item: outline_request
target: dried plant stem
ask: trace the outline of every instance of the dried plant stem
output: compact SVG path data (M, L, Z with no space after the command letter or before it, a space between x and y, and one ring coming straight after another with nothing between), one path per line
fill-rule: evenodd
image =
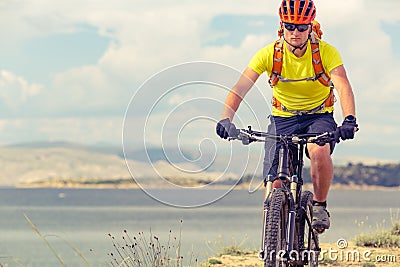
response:
M59 256L55 250L47 240L45 236L43 236L39 230L33 223L29 218L26 213L23 213L23 214L25 218L31 226L31 227L39 236L45 243L49 248L54 255L58 260L60 262L61 266L65 266L66 267L66 265L63 259Z
M183 258L181 254L182 224L184 222L181 220L179 236L176 237L172 235L172 231L170 229L166 243L161 243L159 237L154 235L151 228L149 237L143 233L145 232L140 232L132 238L125 229L122 238L123 242L118 242L113 235L108 234L112 241L113 246L116 251L115 253L108 253L112 258L111 266L116 267L122 266L135 267L146 267L150 266L165 267L183 267ZM190 264L193 263L193 253L190 258ZM194 262L197 264L197 258Z

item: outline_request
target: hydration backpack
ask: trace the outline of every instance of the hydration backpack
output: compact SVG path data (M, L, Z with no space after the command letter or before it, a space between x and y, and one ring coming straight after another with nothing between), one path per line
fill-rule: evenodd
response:
M296 80L294 79L287 79L281 76L282 69L283 49L284 40L283 37L283 29L278 30L278 35L281 37L275 43L274 48L273 65L270 77L269 83L271 87L275 86L279 81L284 82L309 81L314 81L318 80L322 85L329 87L333 87L333 84L329 76L325 71L323 67L320 53L319 44L319 40L322 36L322 32L320 28L320 24L315 19L312 23L312 31L310 35L310 41L312 52L312 64L314 69L315 75L314 77L305 78Z

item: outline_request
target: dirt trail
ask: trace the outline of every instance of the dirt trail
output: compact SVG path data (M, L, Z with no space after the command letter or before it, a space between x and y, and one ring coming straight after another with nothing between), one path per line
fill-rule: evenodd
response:
M321 248L324 255L324 261L320 262L319 266L349 266L372 267L400 267L400 248L379 248L357 247L353 244L350 244L347 248L339 249L336 244L322 244ZM249 252L241 256L223 255L220 257L213 257L209 259L208 264L203 265L201 266L222 267L263 267L262 263L258 258L256 252ZM219 262L219 264L211 264Z

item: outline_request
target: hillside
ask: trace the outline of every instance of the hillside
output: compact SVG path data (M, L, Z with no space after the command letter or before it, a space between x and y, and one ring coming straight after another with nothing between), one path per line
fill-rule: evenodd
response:
M0 185L12 186L21 183L29 182L46 179L59 178L82 178L86 177L109 178L129 177L129 173L123 160L119 157L115 155L110 155L71 148L57 148L53 147L47 148L35 148L13 147L7 148L0 148L0 160L2 167L0 170Z
M12 186L40 181L53 181L57 183L68 180L76 184L84 181L89 184L96 185L103 183L110 184L130 183L132 179L121 150L115 147L97 147L59 142L53 143L35 143L18 145L6 147L0 147L0 161L2 165L0 172L0 186ZM219 179L217 184L233 184L237 182L239 176L233 173L223 174L217 171L226 169L217 160L212 167L202 172L182 172L179 168L190 170L199 169L198 162L191 161L178 163L174 166L168 163L162 155L162 149L152 149L149 153L134 151L129 151L128 165L132 167L135 178L146 178L146 182L153 183L161 175L172 183L184 186L193 186L197 184L206 184L218 178L223 177L223 179ZM335 174L334 183L352 186L356 185L393 187L400 186L400 163L367 165L361 163L355 164L350 163L345 166L335 166ZM304 175L305 184L311 182L308 168L304 168ZM238 183L249 183L253 177L249 175L245 175ZM153 162L146 162L148 155ZM171 154L176 157L176 163L179 156ZM233 162L233 164L239 165L241 164Z
M127 161L123 158L120 151L114 148L108 149L83 146L75 144L63 143L42 143L44 144L34 143L34 144L10 146L0 148L0 161L2 165L0 169L0 186L8 186L36 184L61 186L64 184L70 184L76 186L83 183L94 186L104 184L113 185L121 183L128 184L134 183L126 163L128 163L135 178L141 179L141 183L152 184L156 185L160 181L159 176L185 184L194 184L208 182L215 177L221 177L222 173L216 172L201 172L192 174L179 169L194 169L198 168L191 163L180 163L175 166L170 165L165 161L160 160L151 163L147 162L128 159ZM231 178L238 179L237 175L232 173L222 175L227 178Z
M340 167L336 168L335 173L335 182L343 184L353 184L351 183L362 185L377 185L390 187L399 186L400 184L400 164L388 164L366 165L360 164L349 164L344 167Z
M355 164L350 163L345 166L336 166L334 170L334 183L349 185L368 185L366 186L375 185L389 187L393 187L400 186L400 164L387 164L365 165L361 163ZM312 181L309 175L309 171L306 171L307 174L306 181Z
M372 186L395 187L400 187L400 163L382 164L370 165L366 165L361 163L355 164L349 163L345 166L334 166L334 177L333 184L337 184L353 186L353 185L362 186ZM308 167L305 167L303 173L303 178L305 183L311 183L311 179ZM240 183L249 183L254 177L247 175L241 179ZM260 180L261 178L256 179Z

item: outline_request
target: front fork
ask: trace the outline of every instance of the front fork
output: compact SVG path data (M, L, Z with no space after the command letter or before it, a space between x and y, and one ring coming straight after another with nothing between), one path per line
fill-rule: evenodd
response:
M298 177L295 175L290 178L290 194L288 194L289 204L289 211L287 229L287 234L286 238L287 242L287 246L286 249L287 253L290 253L293 249L295 229L296 225L295 226L296 211L297 193Z
M286 250L288 254L293 250L295 227L296 209L295 204L297 200L298 176L294 175L289 178L290 184L290 193L288 193L289 207L289 212L287 225L286 230L286 237L287 243ZM268 175L266 179L265 186L264 194L263 217L262 240L261 245L261 249L259 253L259 259L265 260L267 256L265 252L266 252L265 243L265 236L267 224L267 215L269 202L270 198L273 188L273 183L274 179L272 175Z

